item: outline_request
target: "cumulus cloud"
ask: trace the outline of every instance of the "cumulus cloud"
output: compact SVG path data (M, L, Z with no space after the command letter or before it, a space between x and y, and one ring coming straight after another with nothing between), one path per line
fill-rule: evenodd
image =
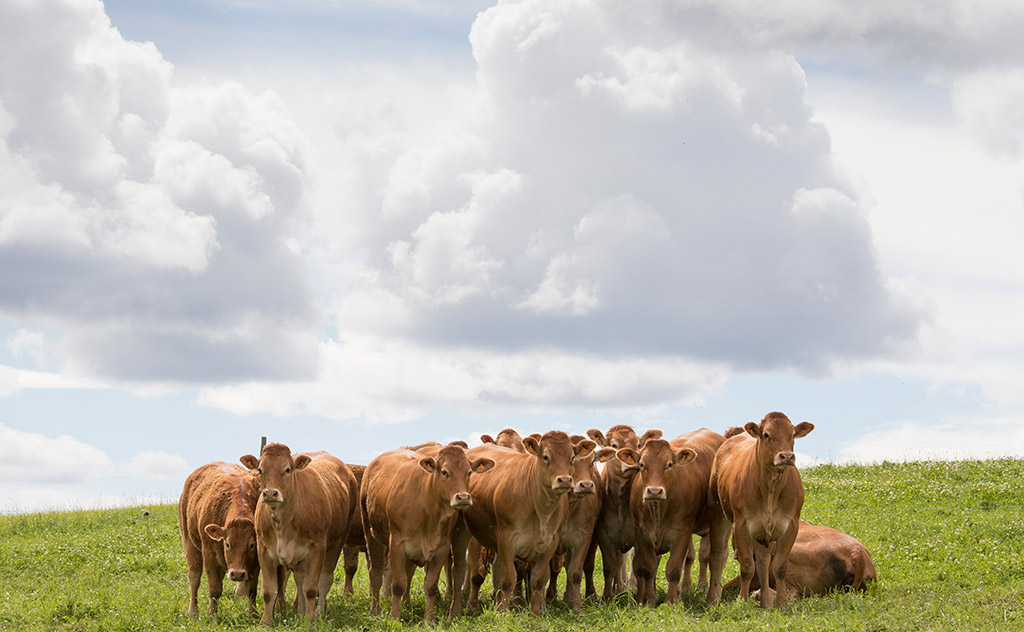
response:
M69 435L62 435L55 438L50 438L38 433L22 432L0 423L0 480L11 483L69 482L93 479L109 475L115 471L115 467L106 453Z
M973 458L982 459L1019 456L1019 446L1024 445L1024 430L1017 419L995 418L967 418L931 423L913 420L892 423L880 428L869 431L854 441L842 446L837 461L843 462L874 463L883 461L952 460Z
M177 479L187 476L191 468L181 456L170 454L164 451L146 451L135 455L128 463L121 466L121 471L133 477L152 479Z
M129 380L216 381L244 376L274 379L309 376L316 368L315 332L320 320L303 261L288 241L303 222L304 140L274 93L253 94L237 83L175 84L172 68L153 45L127 41L112 27L100 3L93 0L48 0L30 3L6 3L0 11L0 267L10 272L0 279L0 312L15 320L32 319L54 333L50 348L61 356L68 370Z
M623 8L612 2L499 3L479 16L470 33L477 66L475 95L453 105L453 121L443 123L460 142L428 141L398 154L383 186L375 160L353 161L357 174L348 198L380 210L359 218L386 227L365 233L364 258L338 299L342 337L387 331L435 348L471 347L498 353L550 350L580 358L667 357L701 360L745 368L791 367L818 373L835 361L877 356L914 337L920 315L878 272L869 228L855 188L833 167L827 130L813 119L802 69L793 57L777 50L712 47L689 28L656 19L665 7ZM361 312L402 314L374 324Z

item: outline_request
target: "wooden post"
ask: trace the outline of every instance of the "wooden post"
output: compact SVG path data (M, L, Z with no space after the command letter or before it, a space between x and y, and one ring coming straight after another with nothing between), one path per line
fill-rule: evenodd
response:
M265 436L261 437L261 446L259 454L262 455L262 452L265 447L267 443L267 438L268 437Z

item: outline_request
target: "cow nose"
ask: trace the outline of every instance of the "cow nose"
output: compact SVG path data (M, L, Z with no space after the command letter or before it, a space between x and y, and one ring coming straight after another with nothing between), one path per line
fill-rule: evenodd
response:
M262 498L264 502L268 503L272 503L281 502L282 496L278 489L265 489L262 493Z
M469 492L458 492L453 495L450 504L454 507L467 507L473 505L472 497Z
M247 570L230 569L228 574L230 579L237 582L245 581L248 576Z
M660 486L648 486L645 490L645 500L664 500L666 497L666 492L664 487Z
M795 453L791 452L781 452L777 454L776 465L791 465L795 464Z
M576 481L574 493L582 495L594 493L595 491L595 485L593 481L588 479Z
M573 477L570 475L562 475L555 477L553 488L558 489L571 489L573 486Z

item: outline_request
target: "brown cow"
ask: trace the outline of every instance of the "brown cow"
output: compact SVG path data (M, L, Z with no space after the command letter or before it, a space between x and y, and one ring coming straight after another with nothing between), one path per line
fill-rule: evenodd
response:
M746 600L749 596L751 579L755 571L755 553L757 558L756 571L762 585L769 585L769 570L776 586L775 607L785 606L787 593L786 578L788 558L799 529L799 519L804 497L801 477L795 465L794 440L811 432L815 426L807 421L794 426L785 414L772 411L759 423L749 422L744 427L745 433L730 437L722 445L715 459L710 480L709 501L714 511L711 528L710 586L707 597L708 606L720 601L722 589L721 579L726 557L729 523L733 526L733 544L739 560L741 572L740 597ZM763 591L760 597L761 607L769 607L769 591Z
M343 594L347 596L354 594L354 578L358 571L360 552L366 553L366 544L361 519L361 514L358 510L353 512L346 543L343 549L343 564L345 579ZM360 486L366 466L346 463L347 466L354 476L357 490Z
M634 558L634 573L637 578L637 603L655 605L655 577L661 554L670 553L665 569L668 583L666 602L673 603L678 599L684 563L687 574L684 589L690 586L689 568L693 559L692 535L709 531L710 513L707 501L709 478L716 451L725 437L707 429L701 429L680 436L671 442L660 439L648 440L639 451L629 448L620 449L615 456L626 465L624 469L636 470L631 497L631 505L636 541L636 554Z
M488 434L485 434L480 437L481 443L488 443L514 450L521 453L526 453L526 449L524 444L522 438L517 431L511 428L506 428L498 433L497 437L492 437Z
M620 461L611 458L604 466L600 483L601 508L588 558L593 558L596 547L600 547L603 563L604 584L603 599L608 602L616 594L626 590L624 555L634 547L635 539L630 503L634 470L624 470ZM615 449L630 448L638 451L648 440L661 438L662 430L650 429L639 438L631 426L625 425L616 425L608 430L607 435L596 429L589 429L586 434L599 445ZM591 571L587 580L588 589L587 596L591 596L590 588L593 584Z
M259 459L251 455L241 456L241 462L257 474L261 487L261 500L255 513L260 566L263 578L264 610L260 625L269 626L273 624L273 608L284 587L287 571L294 573L297 590L296 606L299 614L314 620L326 613L327 596L333 581L334 571L346 541L358 495L355 478L344 462L325 452L304 453L293 456L286 445L273 443L265 446Z
M567 493L574 488L570 465L576 455L595 446L589 441L573 445L565 432L551 431L539 438L530 436L523 439L527 453L523 454L487 444L469 450L470 458L486 457L495 460L496 466L491 475L471 478L470 488L475 504L463 513L471 533L481 544L496 553L493 581L498 598L497 610L507 612L516 579L516 561L528 568L532 612L540 615L544 606L544 592L550 573L549 563L558 544L558 535L568 511ZM468 607L477 607L479 586L473 579Z
M214 615L222 592L225 573L242 587L249 598L250 614L256 616L255 605L259 573L254 522L254 512L260 494L257 480L245 469L237 465L216 462L199 467L187 477L179 502L179 524L184 552L189 570L190 600L188 612L191 617L197 615L197 595L202 573L206 570L209 593L209 614Z
M573 490L569 497L568 515L559 535L559 546L551 564L551 576L547 594L548 601L552 600L557 592L557 579L563 564L566 571L566 583L563 599L575 613L582 609L580 591L594 530L600 511L600 499L595 481L600 481L600 472L596 466L596 462L605 462L615 456L615 449L602 447L598 449L583 449L577 455L572 464ZM570 438L574 444L584 443L593 444L583 436L575 435ZM593 566L589 568L590 594L594 593L592 582ZM593 556L588 560L593 564Z
M832 528L808 523L801 520L798 534L790 554L786 579L788 586L793 588L796 598L814 595L824 595L831 591L847 587L856 590L866 590L868 584L878 580L870 553L856 538ZM750 588L753 592L762 588L756 574L751 580ZM738 576L728 583L723 589L736 588L741 583Z
M454 565L452 582L460 582L465 572L465 538L460 550L452 550L453 534L462 511L474 504L468 488L471 473L482 473L491 469L495 463L489 458L468 459L462 446L449 445L439 450L436 457L405 449L390 451L375 458L367 467L360 493L360 505L370 562L370 584L373 614L380 614L379 597L386 555L390 561L392 598L391 617L398 619L403 598L407 596L414 566L424 567L426 575L424 585L426 596L425 621L434 622L439 575L452 554L457 561L461 555L462 562ZM461 614L461 598L452 599L449 617Z

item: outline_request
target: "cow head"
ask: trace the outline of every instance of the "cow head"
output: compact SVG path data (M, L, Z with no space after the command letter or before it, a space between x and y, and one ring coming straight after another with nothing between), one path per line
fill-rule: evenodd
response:
M613 457L615 453L614 449L602 447L598 448L596 443L580 435L574 435L569 438L576 451L576 455L572 463L571 473L574 481L573 494L576 498L596 493L597 488L594 479L597 472L594 466L595 462L604 462Z
M247 580L250 575L250 571L254 572L258 571L258 564L256 548L256 534L254 525L252 520L247 518L236 518L223 527L214 523L206 525L204 529L205 534L213 540L223 542L225 559L228 569L228 579L239 582Z
M497 437L493 437L488 434L481 435L481 442L494 444L503 447L514 450L521 453L525 453L526 451L522 438L517 431L511 428L506 428L498 433Z
M785 414L778 412L772 412L765 416L760 423L750 422L744 425L744 429L747 433L758 441L757 451L759 460L765 467L774 467L780 470L795 466L796 460L794 451L794 444L795 438L806 436L814 429L814 424L807 422L802 422L794 426Z
M628 425L620 424L609 428L607 435L602 434L600 430L594 429L587 430L587 435L599 445L618 450L626 448L638 451L650 440L659 439L662 435L662 431L657 429L649 429L643 435L638 437L633 428ZM620 460L609 460L610 472L620 472L623 476L632 477L638 470L622 467Z
M645 442L644 446L639 452L631 448L621 448L616 453L616 458L624 464L623 470L640 474L643 490L643 502L660 502L667 499L667 473L674 467L683 465L696 458L696 451L686 446L675 451L667 441L660 439L650 439Z
M539 437L533 434L522 439L527 453L533 455L536 460L539 477L549 483L552 490L559 494L571 491L573 487L573 477L571 471L573 460L582 448L579 444L574 446L570 441L568 435L561 431L550 431Z
M470 507L474 503L468 488L470 474L487 472L496 464L491 458L479 458L471 461L467 458L465 450L459 442L447 445L440 450L436 457L424 457L419 460L419 466L433 476L433 487L441 497L448 499L450 506L460 510Z
M272 509L278 508L289 498L294 487L293 475L304 468L312 461L308 455L299 455L293 458L288 446L281 444L273 443L265 446L259 459L251 455L246 455L240 458L241 463L256 473L261 487L261 501Z

